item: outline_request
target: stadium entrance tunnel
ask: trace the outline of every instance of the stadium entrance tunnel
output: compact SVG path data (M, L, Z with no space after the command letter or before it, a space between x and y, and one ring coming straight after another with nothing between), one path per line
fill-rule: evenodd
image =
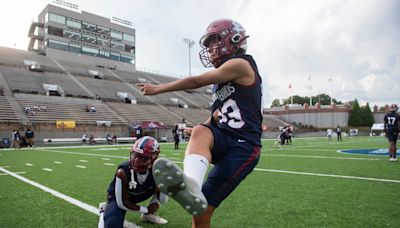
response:
M339 150L336 152L343 153L355 154L364 155L382 155L389 156L389 154L388 149L349 149L345 150ZM398 152L396 153L400 153L400 149L396 151Z

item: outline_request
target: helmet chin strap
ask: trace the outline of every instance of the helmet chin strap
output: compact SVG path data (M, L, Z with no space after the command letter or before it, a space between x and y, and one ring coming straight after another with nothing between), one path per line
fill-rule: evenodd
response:
M129 188L132 189L132 188L135 189L137 185L137 183L134 179L134 170L132 169L130 169L131 175L131 181L129 183Z

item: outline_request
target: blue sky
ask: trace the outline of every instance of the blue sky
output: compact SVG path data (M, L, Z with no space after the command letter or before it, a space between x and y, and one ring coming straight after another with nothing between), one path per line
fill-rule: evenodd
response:
M131 21L136 30L137 66L184 76L188 75L188 49L183 42L182 38L189 38L196 42L192 50L192 74L198 74L207 70L202 66L198 57L199 48L198 41L211 21L221 18L231 18L241 23L250 37L248 41L248 53L255 57L264 82L264 106L269 106L274 98L286 98L293 94L307 96L321 92L332 94L337 100L348 101L357 98L363 104L367 103L381 105L388 103L400 103L400 1L394 0L253 0L204 0L200 1L186 0L118 0L114 1L100 0L72 0L68 2L79 4L79 9L109 18L114 16ZM0 10L0 20L2 31L0 38L0 45L27 50L28 42L27 35L29 26L32 20L37 20L37 16L49 1L45 0L16 0L2 3ZM287 89L292 82L292 90Z

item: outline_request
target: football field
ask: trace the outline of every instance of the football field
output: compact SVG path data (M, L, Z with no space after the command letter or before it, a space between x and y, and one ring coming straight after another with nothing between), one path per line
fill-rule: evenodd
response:
M343 142L329 141L325 138L317 138L293 139L293 145L280 148L275 144L275 140L264 140L260 161L255 169L242 183L221 205L215 212L212 223L212 227L234 228L238 227L400 227L400 162L389 162L387 156L380 155L352 154L338 152L338 150L359 149L386 149L389 145L384 137L344 137ZM129 158L129 144L123 144L114 146L102 145L97 146L53 147L40 147L33 150L26 149L16 150L0 150L0 227L97 227L98 218L97 209L99 203L105 201L107 188L113 177L117 166ZM144 227L190 227L192 217L182 209L179 204L170 199L168 203L160 206L159 215L169 220L168 224L160 226L141 222L139 214L128 212L126 219ZM182 165L185 144L181 144L179 151L173 149L174 144L161 144L161 155L173 160Z

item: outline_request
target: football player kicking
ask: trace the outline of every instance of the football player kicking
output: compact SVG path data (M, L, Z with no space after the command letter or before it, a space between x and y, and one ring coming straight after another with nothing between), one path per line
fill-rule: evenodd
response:
M400 115L397 114L397 105L393 104L392 104L389 109L389 113L387 113L384 117L384 129L385 135L387 138L389 142L389 149L390 161L397 161L397 150L396 145L399 133L400 127Z
M130 153L130 160L123 163L118 166L115 176L108 189L107 203L100 203L100 216L98 228L109 227L140 227L134 224L124 221L126 211L131 211L141 213L141 217L142 221L146 221L157 224L166 224L168 221L154 214L159 208L159 203L167 203L168 197L159 191L155 184L151 169L159 154L160 150L158 143L153 137L145 136L136 141L132 147ZM149 206L139 206L137 204L151 198Z
M173 162L164 158L160 158L154 163L153 172L156 183L160 190L173 198L186 210L193 215L192 222L192 227L210 227L212 214L215 210L246 177L251 173L258 162L261 148L262 119L261 104L262 96L261 79L255 62L252 56L245 54L246 50L247 36L243 27L237 22L227 19L222 19L212 22L208 27L206 33L200 40L200 44L203 48L200 52L200 59L205 67L214 67L215 69L197 76L187 77L166 84L156 85L145 83L136 84L141 88L144 95L153 95L166 92L193 89L213 84L213 104L210 117L204 124L195 126L192 130L190 139L186 149L185 159L183 163L184 171ZM210 162L214 165L203 185L203 182Z

